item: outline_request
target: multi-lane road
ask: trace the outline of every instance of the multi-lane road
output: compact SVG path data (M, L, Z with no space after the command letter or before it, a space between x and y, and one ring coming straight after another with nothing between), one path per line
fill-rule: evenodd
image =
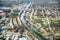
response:
M26 7L24 11L23 9L23 13L22 11L21 16L20 18L22 22L28 29L29 30L33 33L35 34L43 40L46 40L46 38L44 37L33 29L34 28L30 28L30 27L27 23L24 18L25 14L25 13L27 10L27 8L28 10L31 5L31 1Z

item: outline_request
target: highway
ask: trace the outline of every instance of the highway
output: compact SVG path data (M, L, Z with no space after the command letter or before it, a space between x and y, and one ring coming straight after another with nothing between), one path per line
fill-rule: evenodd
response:
M20 18L23 24L31 31L33 31L31 32L35 34L43 40L48 40L40 34L34 30L32 29L34 28L30 28L30 27L27 23L24 18L25 14L25 13L30 6L31 5L31 1L26 7L24 11L23 9L23 13L22 11L21 16Z
M29 5L27 5L23 13L22 13L20 18L23 24L28 27L28 25L27 25L25 20L24 19L25 13L31 4L31 3L30 1Z

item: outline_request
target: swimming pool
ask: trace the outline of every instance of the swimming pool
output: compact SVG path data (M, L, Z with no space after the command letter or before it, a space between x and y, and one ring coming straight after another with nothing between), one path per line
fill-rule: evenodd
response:
M0 30L1 33L3 33L7 30Z
M24 37L20 38L23 40L28 40Z
M1 29L0 32L2 31Z

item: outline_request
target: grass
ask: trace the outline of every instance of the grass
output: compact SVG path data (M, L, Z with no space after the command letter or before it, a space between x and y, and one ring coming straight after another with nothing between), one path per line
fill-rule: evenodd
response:
M60 31L55 31L57 34L58 32L58 36L60 36Z

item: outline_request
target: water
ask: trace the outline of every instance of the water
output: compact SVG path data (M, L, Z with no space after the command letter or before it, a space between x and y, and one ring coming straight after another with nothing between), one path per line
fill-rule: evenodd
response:
M5 30L0 31L3 33L5 33Z
M24 37L20 38L23 40L28 40Z
M2 31L4 30L0 30L0 32Z
M4 30L0 30L1 33L4 33L6 31Z

